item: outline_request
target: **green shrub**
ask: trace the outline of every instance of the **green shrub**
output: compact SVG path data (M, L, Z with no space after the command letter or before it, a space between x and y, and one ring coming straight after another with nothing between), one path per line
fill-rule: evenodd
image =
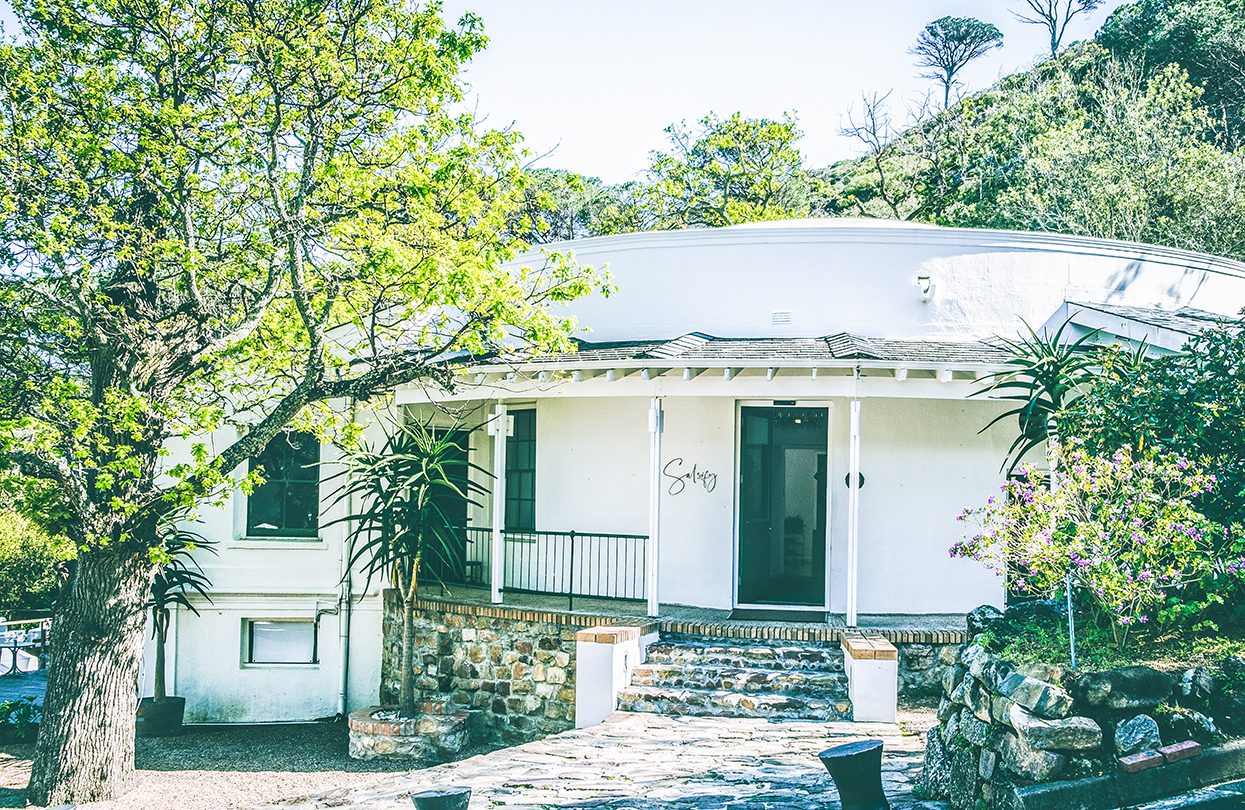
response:
M0 508L0 614L11 618L22 614L49 610L59 587L61 566L73 551L68 543L46 533L31 520L12 510Z
M41 706L37 704L34 697L30 696L16 700L0 702L0 737L25 741L33 741L37 735L42 713Z

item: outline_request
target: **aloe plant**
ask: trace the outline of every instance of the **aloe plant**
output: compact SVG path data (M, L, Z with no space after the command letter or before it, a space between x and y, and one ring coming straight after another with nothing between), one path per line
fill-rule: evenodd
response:
M156 572L147 606L151 610L153 636L156 640L153 697L158 703L167 700L166 647L171 608L181 606L198 616L198 611L189 596L194 592L210 603L208 591L211 582L199 567L191 553L197 549L215 554L214 542L181 527L176 517L166 516L158 525L160 544L156 550L163 563Z
M436 428L429 423L414 422L387 429L383 443L378 447L367 445L343 450L342 471L330 478L345 477L344 483L336 490L334 503L346 501L354 506L348 515L333 522L348 522L351 566L363 561L369 584L377 574L387 574L402 603L402 635L398 713L404 718L416 715L412 672L414 649L414 606L417 595L421 562L432 553L452 560L463 527L453 525L441 504L456 498L478 506L475 497L488 493L487 488L471 479L471 472L488 473L464 458L455 438L459 431Z
M972 395L983 395L1017 404L990 421L981 432L1004 420L1015 417L1018 423L1018 434L1009 449L1004 464L1010 475L1028 452L1054 437L1054 419L1084 391L1096 376L1100 360L1098 349L1091 341L1098 335L1097 329L1071 341L1065 341L1064 336L1070 324L1069 319L1052 332L1039 333L1026 323L1026 333L1014 338L998 338L998 343L1010 353L1006 369L983 377L979 382L988 382L988 386Z

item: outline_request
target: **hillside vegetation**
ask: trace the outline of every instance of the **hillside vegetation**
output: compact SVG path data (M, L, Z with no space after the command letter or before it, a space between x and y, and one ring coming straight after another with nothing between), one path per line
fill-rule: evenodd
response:
M796 145L801 136L816 138L823 133L801 133L794 115L775 120L713 115L667 128L669 148L655 153L643 179L615 186L568 171L540 168L530 173L527 209L511 224L516 233L536 243L645 229L723 225L756 220L812 216L857 216L907 219L944 225L1047 231L1141 241L1245 259L1245 0L1145 0L1122 7L1106 19L1093 42L1076 44L1024 71L943 107L927 103L901 117L887 95L868 96L843 130L860 140L863 156L822 168L807 166Z

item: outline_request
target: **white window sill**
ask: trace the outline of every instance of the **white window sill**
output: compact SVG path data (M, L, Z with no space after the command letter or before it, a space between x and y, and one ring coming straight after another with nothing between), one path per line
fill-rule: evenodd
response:
M278 537L274 536L254 537L242 536L234 539L232 546L236 548L269 549L293 549L322 548L327 546L327 541L321 537Z
M287 670L292 669L313 670L317 670L321 667L319 663L252 663L243 662L239 665L243 669L266 669Z

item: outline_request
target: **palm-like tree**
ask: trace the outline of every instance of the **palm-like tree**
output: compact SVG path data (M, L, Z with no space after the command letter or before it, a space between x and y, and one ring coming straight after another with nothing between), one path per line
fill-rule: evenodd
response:
M350 499L356 510L335 522L350 523L351 566L363 559L369 583L379 573L387 574L400 597L403 610L399 704L399 715L406 718L416 716L412 673L414 609L421 561L431 553L448 560L455 556L461 529L448 518L443 504L456 500L478 505L474 498L489 491L471 478L470 472L487 473L467 460L456 440L461 431L434 428L431 424L415 422L388 429L381 447L365 446L345 450L342 462L344 469L330 478L346 477L336 492L335 503Z
M181 606L198 616L198 610L190 600L191 593L196 593L210 603L208 591L211 582L199 567L192 554L197 548L215 554L215 542L180 527L176 516L167 516L159 523L158 532L162 542L160 548L164 561L154 577L150 596L147 606L151 610L153 635L156 640L153 697L156 703L167 701L166 664L166 645L171 609Z
M1025 323L1026 333L1014 338L999 338L998 342L1012 355L1006 362L1007 369L988 375L980 380L990 383L985 389L975 392L1017 404L993 419L983 428L982 432L1005 419L1016 417L1019 431L1009 450L1004 465L1010 474L1029 451L1056 436L1054 419L1088 387L1096 376L1100 361L1098 347L1091 342L1098 334L1098 330L1091 331L1072 341L1065 341L1064 336L1070 324L1069 319L1052 332L1039 333Z

